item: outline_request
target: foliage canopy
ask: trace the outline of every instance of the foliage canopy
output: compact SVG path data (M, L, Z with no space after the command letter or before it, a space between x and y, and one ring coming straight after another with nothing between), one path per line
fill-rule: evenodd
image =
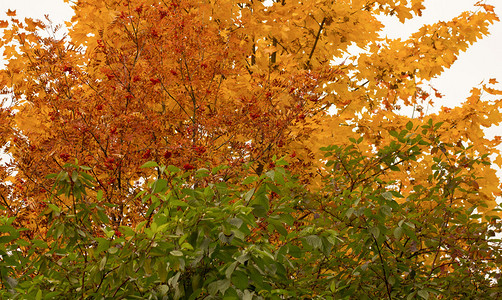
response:
M8 19L0 21L0 46L7 64L0 72L0 85L5 96L0 113L0 141L9 157L1 167L0 270L4 297L42 299L73 297L90 298L192 299L207 298L429 299L482 299L502 297L499 281L500 253L500 212L495 199L501 192L493 164L501 166L500 137L487 138L482 130L502 121L500 94L494 79L472 90L472 95L458 108L443 108L437 114L427 115L423 108L440 99L440 94L425 83L452 65L461 51L489 32L487 27L498 19L490 5L478 2L476 11L465 12L452 20L425 26L406 40L382 39L378 14L396 16L402 22L421 15L423 0L263 1L201 0L80 0L72 2L75 13L63 38L54 24L31 19L19 20L14 11L7 11ZM402 116L401 108L413 107L413 116Z

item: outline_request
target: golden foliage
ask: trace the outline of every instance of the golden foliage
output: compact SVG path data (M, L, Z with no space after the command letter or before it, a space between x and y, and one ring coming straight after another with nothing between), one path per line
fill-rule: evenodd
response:
M488 33L488 26L498 20L491 6L480 4L477 11L464 13L450 21L425 26L405 41L381 38L379 34L383 26L377 19L378 14L395 15L402 23L420 13L424 8L421 0L403 1L390 0L368 1L275 1L269 4L259 1L203 0L190 1L120 0L81 0L72 4L75 14L67 26L69 33L63 38L42 33L49 25L33 19L18 20L13 10L6 13L11 19L0 21L0 27L5 28L0 42L7 64L0 74L1 88L13 98L10 107L4 106L1 128L1 139L12 159L4 178L8 177L13 186L5 200L15 213L26 207L25 198L35 207L46 197L52 183L45 175L57 172L65 162L77 159L82 164L90 166L98 180L96 188L105 191L105 200L115 204L116 225L138 223L143 217L144 205L133 198L140 179L156 175L139 168L145 161L153 160L187 169L228 164L236 167L250 162L258 174L274 155L290 155L291 169L313 186L321 184L316 175L323 172L323 161L319 148L329 144L345 144L349 138L365 137L359 147L369 155L380 149L390 139L388 131L402 128L412 119L415 126L426 124L429 118L443 123L439 139L446 144L469 146L469 156L498 155L496 162L500 167L499 138L488 140L483 133L483 128L498 124L501 119L500 100L482 100L482 93L499 96L502 92L494 87L476 88L462 106L426 116L421 108L435 97L426 92L425 81L437 76L454 63L459 53ZM391 173L402 185L403 195L413 182L428 186L431 161L435 155L446 155L454 163L462 164L462 157L424 147L418 168ZM494 197L501 192L492 166L475 166L481 177L473 183L486 199L465 199L469 202L485 201L488 208L495 206ZM400 116L402 106L415 107L417 116Z

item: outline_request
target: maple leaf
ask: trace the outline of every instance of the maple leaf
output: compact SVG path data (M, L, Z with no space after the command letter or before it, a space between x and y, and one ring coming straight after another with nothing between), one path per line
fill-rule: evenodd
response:
M6 13L7 16L11 16L12 17L16 16L16 10L12 10L8 9Z

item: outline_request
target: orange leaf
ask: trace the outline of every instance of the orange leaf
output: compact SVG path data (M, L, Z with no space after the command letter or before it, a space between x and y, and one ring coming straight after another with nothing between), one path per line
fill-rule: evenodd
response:
M481 6L487 11L490 12L492 12L493 14L494 10L494 6L485 4Z
M16 10L12 10L8 9L6 13L8 15L6 16L10 16L12 17L16 16Z

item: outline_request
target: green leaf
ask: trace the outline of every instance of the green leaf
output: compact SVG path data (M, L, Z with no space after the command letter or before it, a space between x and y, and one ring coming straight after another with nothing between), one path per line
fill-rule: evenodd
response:
M249 176L241 183L244 185L250 184L258 180L260 178L257 176Z
M147 168L156 167L160 166L155 162L153 161L149 161L147 162L140 167L143 168Z
M303 253L301 249L298 246L290 244L288 246L288 254L295 258L299 258L302 254Z
M143 228L146 225L147 221L143 221L139 223L136 226L135 230L138 232L140 232Z
M22 239L19 239L15 242L19 245L25 247L29 246L31 244L27 241Z
M407 227L401 227L406 235L412 239L413 240L418 242L418 240L416 236L415 232Z
M330 286L330 290L331 292L335 292L336 290L336 281L334 280L332 280Z
M244 293L242 299L243 300L251 300L253 299L254 291L252 294L247 288L245 291L244 289Z
M157 179L153 185L152 190L152 192L153 194L163 192L165 188L166 188L168 183L167 180L163 179Z
M121 229L122 233L126 236L134 236L136 233L133 229L127 226L120 226L119 228Z
M146 213L147 216L150 216L153 212L160 204L160 202L156 201L152 201L152 203Z
M213 168L211 172L214 174L218 173L221 169L222 170L230 168L229 166L221 165L223 166L218 166Z
M32 244L37 248L48 248L48 246L46 242L38 239L34 239L36 240L32 240Z
M387 205L382 205L380 208L380 212L386 216L388 216L392 215L392 211L390 207Z
M244 194L244 198L245 202L249 202L252 197L253 196L255 192L255 188L253 188Z
M95 180L93 176L84 172L79 172L79 175L84 179L86 180L83 180L86 185L91 185Z
M181 249L190 250L194 250L193 246L190 244L186 242L180 245Z
M417 293L416 290L415 292L408 294L408 297L407 295L406 300L410 300L414 299Z
M46 177L44 178L49 179L56 178L58 175L59 174L54 173L46 175Z
M49 300L56 299L56 295L57 296L61 294L61 291L53 291L55 292L50 292L45 295L44 298L45 299Z
M396 191L390 190L392 191L388 191L392 194L392 196L399 198L404 198L404 196L398 192ZM392 200L391 198L390 200Z
M278 233L284 236L287 236L288 234L288 232L280 221L276 220L268 219L269 222Z
M391 165L390 167L389 165L389 169L393 171L398 171L396 172L400 171L400 168L399 167L395 165Z
M170 200L169 203L170 206L175 207L186 207L190 206L185 202L180 200Z
M403 233L403 229L400 227L396 227L393 232L394 237L399 240L402 237Z
M261 217L265 217L267 212L268 212L270 206L269 205L269 200L265 194L261 193L257 193L251 202L252 204L252 206L255 210L255 214L257 209L260 210L259 216ZM261 210L265 211L264 212L264 214L261 213Z
M232 218L228 220L228 223L233 226L237 228L240 228L243 223L243 220L239 218Z
M101 271L103 270L105 266L107 261L107 257L105 255L101 260L99 264L99 270Z
M275 162L275 165L278 166L286 166L290 164L283 158L285 157L283 157L281 158Z
M387 200L392 200L393 198L393 196L391 192L388 191L381 194L381 196L385 198Z
M0 232L4 233L7 232L11 233L11 234L17 230L12 226L10 225L0 225Z
M294 226L293 225L295 221L295 218L288 213L284 213L279 216L279 220L284 223L290 226Z
M172 165L168 165L170 166L166 166L168 167L165 169L171 173L177 173L181 171L182 170Z
M442 125L444 122L439 122L435 124L434 125L434 130L438 130Z
M234 271L232 275L231 281L235 286L237 288L241 290L248 288L248 278L246 274L240 271Z
M42 290L39 289L36 295L35 299L37 300L41 300L43 296L43 294Z
M229 265L225 271L225 276L230 279L232 274L234 271L238 263L238 261L235 261Z
M410 120L406 125L406 129L409 131L412 130L413 126L413 124Z
M380 235L380 229L377 227L373 227L369 229L369 232L373 235L375 239L378 239Z
M317 249L317 248L321 248L322 244L322 242L321 238L316 235L310 235L305 237L306 242L311 246Z
M272 180L274 180L275 174L275 170L270 170L266 172L265 175Z
M108 249L109 249L110 245L110 241L106 239L102 238L97 238L98 244L97 248L96 249L95 253L98 254Z
M106 215L103 211L98 209L97 212L97 214L99 218L99 220L105 224L108 224L109 223L109 219L108 215Z
M183 256L183 252L179 250L174 250L170 251L170 254L177 257L182 256Z
M161 285L157 287L157 289L162 296L164 296L168 293L169 289L169 286L164 284L165 285Z
M205 169L206 168L201 168L196 171L196 173L195 177L198 178L204 178L209 176L209 170Z
M411 222L407 221L403 223L405 224L409 227L411 228L415 228L415 224Z
M17 237L9 235L3 235L5 236L0 236L0 244L7 243L17 238Z
M236 258L236 261L241 262L239 263L243 264L250 259L251 256L248 253L244 253L242 254Z
M422 298L426 300L429 298L429 293L425 290L420 290L419 292L418 290L418 295Z
M76 182L78 178L78 173L77 171L73 171L72 173L71 180L72 178L72 182Z
M102 201L103 197L103 190L99 190L97 193L97 200L98 202Z
M219 292L218 291L222 294L224 294L226 290L230 287L230 283L231 283L229 279L222 279L224 280L220 280L210 283L208 286L208 290L209 294L214 295L215 295Z
M49 208L58 213L62 212L61 211L61 209L55 205L50 203L47 204Z

